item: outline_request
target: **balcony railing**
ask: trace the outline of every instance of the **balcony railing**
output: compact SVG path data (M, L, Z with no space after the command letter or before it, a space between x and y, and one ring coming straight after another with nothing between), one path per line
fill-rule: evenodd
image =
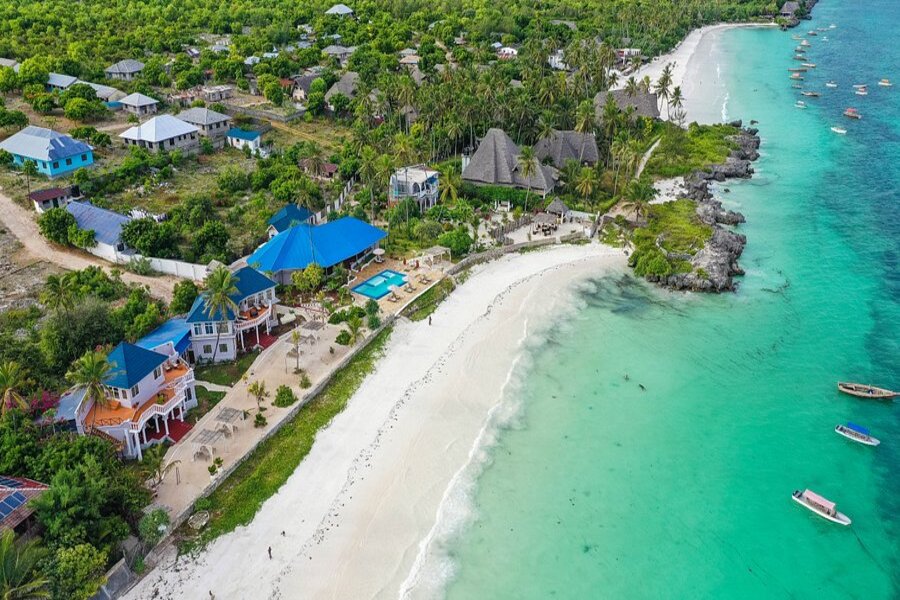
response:
M155 403L141 413L137 420L130 422L129 426L130 432L140 432L148 421L152 418L159 416L166 418L173 408L179 405L185 398L184 390L182 389L173 394L173 397L163 404Z
M238 332L240 332L257 326L264 323L269 320L272 310L272 306L270 305L263 309L262 309L256 317L248 318L241 318L234 322Z

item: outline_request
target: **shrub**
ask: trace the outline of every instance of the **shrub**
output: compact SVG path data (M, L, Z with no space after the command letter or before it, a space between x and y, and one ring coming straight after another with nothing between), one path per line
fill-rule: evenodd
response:
M197 512L210 510L212 507L212 501L207 497L201 497L196 500L194 504L194 510Z
M264 415L260 413L256 413L254 420L254 427L257 428L265 427L267 424L267 420Z
M169 308L170 314L182 314L188 312L192 306L199 293L197 286L192 280L183 280L176 283L174 287L173 298Z
M141 518L138 525L138 530L141 540L151 546L155 546L162 538L163 534L170 523L169 515L163 509L155 509Z
M375 330L381 326L381 321L378 315L369 315L367 322L367 325L370 330Z
M337 324L345 322L354 317L362 318L367 316L366 310L358 306L353 306L349 308L337 311L331 314L328 321L331 324Z
M307 373L305 371L300 374L300 387L303 389L307 389L311 387L311 381Z
M274 406L283 408L294 404L298 399L292 390L287 385L280 385L276 392L276 396L273 402Z
M345 346L350 344L351 336L350 332L346 330L342 330L337 334L335 341L336 343L341 345L345 345Z

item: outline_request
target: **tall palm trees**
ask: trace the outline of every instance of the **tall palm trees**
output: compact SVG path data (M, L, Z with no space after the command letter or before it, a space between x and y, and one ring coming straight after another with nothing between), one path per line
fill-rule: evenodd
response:
M49 586L49 580L41 574L38 565L43 558L45 552L40 548L38 540L33 539L16 543L13 530L5 530L0 535L0 597L4 600L37 600L51 597Z
M523 146L517 159L519 170L525 182L526 188L525 207L524 209L527 214L528 206L528 199L531 188L531 178L536 174L538 167L533 148L529 146Z
M66 378L75 388L84 390L84 398L88 404L93 402L95 408L91 426L92 429L96 421L97 407L109 407L109 402L104 384L110 373L112 366L103 352L97 351L89 351L75 361L70 369L66 374Z
M672 92L673 78L673 64L668 62L663 69L655 85L654 90L657 94L658 98L658 102L661 102L667 106L667 117L669 112L668 107L668 102Z
M674 109L674 118L679 127L684 127L685 113L683 109L683 94L680 86L675 86L669 100L669 108L670 112Z
M625 194L627 202L625 206L633 209L636 216L639 219L646 216L650 203L656 195L657 191L651 184L645 181L634 180L626 187Z
M461 176L455 164L450 163L446 165L441 171L440 175L441 193L440 198L441 202L445 204L456 203L458 197L458 193L461 183Z
M16 361L8 361L0 364L0 416L5 415L11 408L19 408L26 411L29 405L22 395L22 390L30 384L30 382L24 369Z
M68 313L74 306L76 298L78 294L78 288L74 279L69 275L49 275L44 288L40 295L41 302L48 308L55 311Z
M580 171L576 180L576 191L587 200L593 210L594 203L593 201L595 191L599 185L599 179L596 170L588 166L584 166Z
M219 322L226 319L229 313L238 313L238 307L232 296L238 292L234 275L228 268L223 265L213 270L206 278L206 288L201 294L203 301L205 314L212 321L216 322L216 341L212 360L214 363L219 347L219 343L222 329Z
M371 222L374 223L375 217L375 205L374 190L377 173L376 165L377 155L376 151L370 146L365 146L360 155L360 162L359 173L360 177L369 189L370 195Z
M583 162L583 154L584 154L586 134L593 132L595 120L595 110L592 100L584 100L578 106L576 113L576 121L575 130L582 135L582 141L579 156L579 163Z

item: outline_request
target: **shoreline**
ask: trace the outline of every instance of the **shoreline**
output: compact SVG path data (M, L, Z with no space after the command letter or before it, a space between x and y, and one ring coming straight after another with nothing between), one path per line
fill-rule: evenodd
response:
M396 597L427 547L426 542L462 475L479 455L512 373L525 348L524 343L535 325L554 317L552 308L571 302L573 285L584 277L627 274L626 258L621 251L594 243L580 246L564 246L509 256L473 268L472 274L436 309L432 324L398 320L383 357L340 415L318 435L313 449L278 493L265 502L251 523L215 540L197 556L177 558L171 547L157 568L128 593L127 598L193 598L212 592L217 598ZM247 571L258 575L248 582Z

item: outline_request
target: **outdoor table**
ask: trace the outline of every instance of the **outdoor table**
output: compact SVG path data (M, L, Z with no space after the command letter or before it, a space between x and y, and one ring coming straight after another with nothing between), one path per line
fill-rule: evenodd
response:
M215 445L223 439L224 435L221 431L215 430L203 429L192 441L192 445L195 449L195 452L204 449L208 450L211 458L215 456Z

